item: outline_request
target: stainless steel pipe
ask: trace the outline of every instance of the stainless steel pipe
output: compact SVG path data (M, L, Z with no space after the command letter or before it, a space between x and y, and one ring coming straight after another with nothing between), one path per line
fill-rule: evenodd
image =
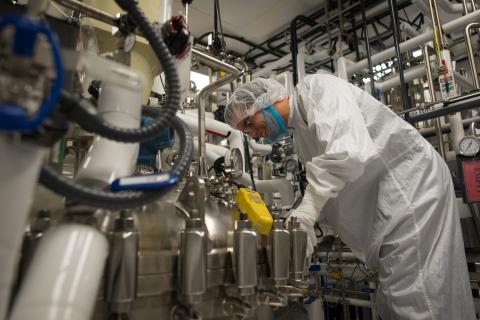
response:
M474 87L475 90L480 89L480 83L477 71L477 68L474 55L472 42L471 37L471 29L476 28L480 28L480 23L473 22L473 23L468 24L465 28L464 33L465 39L467 46L467 50L468 58L471 70Z
M206 134L205 125L205 110L208 96L218 88L237 79L246 70L241 70L234 66L224 62L197 49L193 48L192 51L192 57L196 58L199 61L209 66L229 73L230 74L210 84L201 90L196 99L196 103L198 106L198 116L199 120L198 133L198 142L199 146L198 151L198 168L197 172L199 176L203 177L207 175L206 160L206 142L205 138Z
M120 20L115 16L109 13L88 5L76 0L52 0L57 3L69 9L78 11L86 16L90 17L95 19L113 26L118 26Z
M433 77L430 62L430 57L428 51L428 45L424 45L423 50L424 61L427 77L428 82L430 97L430 102L436 102L435 90L433 81ZM440 154L442 158L446 159L446 154L441 127L441 123L439 118L436 118L434 121L435 130L437 138L438 149Z

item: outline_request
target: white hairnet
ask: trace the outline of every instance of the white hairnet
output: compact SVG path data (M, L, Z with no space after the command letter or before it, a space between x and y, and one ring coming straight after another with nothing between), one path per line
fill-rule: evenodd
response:
M280 100L287 98L287 93L285 88L278 82L272 79L257 78L237 88L228 101L227 104L224 115L226 123L235 128L242 120L271 105Z

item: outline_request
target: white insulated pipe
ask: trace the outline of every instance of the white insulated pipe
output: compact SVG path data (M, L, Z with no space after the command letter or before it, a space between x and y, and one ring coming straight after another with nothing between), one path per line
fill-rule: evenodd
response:
M426 74L425 67L424 65L419 65L408 69L404 71L404 74L405 82L410 82L417 78L421 78L422 77ZM383 81L379 81L375 82L375 88L383 92L389 89L400 86L400 79L399 75L397 75L389 79Z
M315 299L312 303L303 305L307 311L309 320L325 320L324 310L323 301L322 299Z
M450 129L451 131L450 135L452 143L452 146L454 150L458 155L459 151L459 145L460 141L465 135L464 126L463 128L463 123L460 112L456 112L458 113L450 114L448 117L450 125Z
M287 207L291 207L295 202L294 191L292 183L286 179L273 179L269 180L255 180L256 191L260 193L274 193L278 192L281 196L281 202L283 206Z
M77 171L76 180L91 185L100 187L104 187L108 185L117 178L131 175L135 169L138 156L139 147L139 143L125 143L113 141L96 135L94 140ZM140 127L142 98L142 90L132 90L107 83L103 83L98 103L98 112L104 119L111 123L120 127L131 128L136 128Z
M17 143L3 140L0 136L0 182L0 199L2 218L0 225L0 319L4 319L8 309L10 294L14 280L17 264L25 229L33 201L39 173L42 163L43 158L48 153L46 149L26 143Z
M208 143L206 143L206 159L209 166L213 165L214 161L221 157L225 156L226 153L228 149L223 147ZM198 152L198 140L194 138L193 142L194 148L194 152Z
M456 13L460 14L464 13L464 8L462 3L452 3L448 0L436 0L440 7L447 13ZM467 7L469 11L473 11L473 9L471 3L467 2Z
M345 298L327 295L322 296L327 302L343 304L342 303L343 301L347 302L349 305L367 308L371 308L372 304L371 301L367 300L363 300L351 298Z
M400 30L404 32L406 36L410 37L412 38L417 36L420 35L420 32L415 29L408 24L402 22L400 25Z
M417 78L421 78L421 77L425 76L426 72L424 65L419 65L408 69L404 71L405 82L410 82ZM375 88L381 92L385 92L386 90L400 86L400 80L399 75L398 75L383 81L379 81L375 82ZM454 77L465 89L470 90L474 89L470 81L459 73L455 71L453 71ZM434 73L433 76L437 76Z
M228 125L222 122L209 118L205 118L205 132L213 134L222 137L226 137L229 142L231 148L237 148L241 151L242 157L244 161L244 170L245 168L245 159L243 141L243 137L241 132L232 128ZM189 128L192 132L194 136L198 136L198 127L199 123L197 115L187 113L183 114L181 113L177 113L177 117L179 117ZM198 139L198 142L202 144L201 139Z
M443 29L446 34L463 28L471 22L475 22L480 20L480 10L476 11L444 24ZM433 40L433 31L430 30L404 42L400 43L400 50L402 53L412 49L423 45L427 42ZM393 47L371 56L372 64L377 64L395 56L395 48ZM364 59L351 65L347 65L348 74L358 72L368 67L368 59Z
M261 144L252 139L249 140L249 145L250 147L253 151L253 155L256 156L265 156L271 153L272 151L272 145L270 144Z
M104 235L96 229L85 225L72 223L59 226L47 232L45 236L41 241L26 275L12 310L10 320L29 320L33 319L52 320L87 320L91 319L101 281L108 252L108 242Z

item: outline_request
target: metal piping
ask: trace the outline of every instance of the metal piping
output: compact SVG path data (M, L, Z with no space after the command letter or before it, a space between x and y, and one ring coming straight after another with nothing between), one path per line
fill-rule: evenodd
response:
M464 27L469 23L478 21L480 18L480 10L479 10L449 22L443 25L443 29L445 33L449 33L457 30ZM410 50L413 48L418 47L431 40L433 35L433 31L428 31L416 37L401 43L400 44L400 51L403 52ZM390 48L372 56L372 63L375 64L386 60L394 56L395 56L395 48ZM368 67L368 59L364 59L348 67L348 71L350 74L353 73L358 72Z
M372 304L371 301L367 300L363 300L351 298L346 298L328 295L323 295L322 297L328 302L334 303L343 304L368 308L371 308Z
M443 102L435 103L431 104L426 107L429 109L433 109L432 111L428 111L411 117L410 119L412 123L433 119L438 117L445 116L452 113L460 112L480 107L480 92L474 92L463 96L459 96Z
M477 68L474 55L471 37L471 32L470 32L472 28L480 28L480 23L469 23L465 28L464 34L467 46L467 53L472 75L472 78L475 90L480 89L480 83L477 71Z
M290 33L291 41L290 45L291 55L293 70L293 85L296 86L298 82L298 69L297 60L298 51L297 28L297 22L302 21L311 26L312 27L316 25L316 22L302 15L299 15L293 19L290 25Z
M103 11L91 6L75 0L52 0L69 9L78 11L87 16L108 24L110 25L117 26L119 25L119 19L113 15L107 12Z
M396 0L389 0L389 5L393 28L394 44L397 60L397 64L403 101L403 109L406 110L410 108L410 100L404 78L403 63L402 53L399 46L400 41L399 20L397 10ZM408 113L404 119L408 120Z
M207 102L207 97L218 88L233 81L245 72L245 67L242 71L236 67L198 50L194 48L192 50L192 56L208 66L230 73L230 74L208 85L200 91L196 98L196 103L199 107L198 112L198 119L199 123L198 130L198 141L199 145L198 152L198 168L197 172L199 176L203 177L207 175L206 160L206 143L205 136L206 138L205 121L205 110Z
M436 48L437 54L441 50L446 48L445 40L439 16L437 4L435 0L429 0L429 4L432 21L433 29L433 33L434 41L437 40L437 43L441 46L438 48Z
M438 2L441 8L447 13L463 13L464 11L464 5L468 5L469 4L454 3L450 3L450 1L448 0L439 0ZM470 4L470 9L472 8L472 4L473 4L473 8L475 8L475 5L473 0L472 0ZM477 9L473 9L474 12Z
M365 0L363 0L362 4L362 22L364 35L367 58L370 80L371 92L372 96L375 96L375 86L374 77L373 66L371 58L371 51L368 33L368 26L366 22L365 9Z
M435 102L436 100L435 91L433 81L433 77L430 64L430 57L428 53L428 46L426 45L423 49L424 62L426 71L429 89L430 97L430 102ZM441 123L439 118L434 119L434 125L437 138L438 149L440 154L442 158L446 159L446 154L441 127Z
M418 130L421 135L425 137L430 137L436 135L436 128L423 128ZM471 118L463 119L462 118L463 127L467 130L470 126L472 124L480 121L480 116L479 116ZM441 131L444 135L450 133L450 123L446 123L446 124L441 125Z

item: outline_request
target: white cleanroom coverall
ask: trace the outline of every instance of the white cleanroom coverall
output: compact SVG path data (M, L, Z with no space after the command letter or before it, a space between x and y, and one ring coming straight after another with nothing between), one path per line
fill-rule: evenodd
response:
M343 241L361 258L365 260L369 268L378 270L379 286L377 292L377 305L382 319L425 319L446 320L475 318L458 212L451 176L446 164L430 144L411 126L366 92L345 81L331 75L310 75L297 86L291 102L293 113L290 125L294 128L294 138L296 151L305 165L309 184L306 190L304 201L293 213L308 230L318 218L336 229Z

